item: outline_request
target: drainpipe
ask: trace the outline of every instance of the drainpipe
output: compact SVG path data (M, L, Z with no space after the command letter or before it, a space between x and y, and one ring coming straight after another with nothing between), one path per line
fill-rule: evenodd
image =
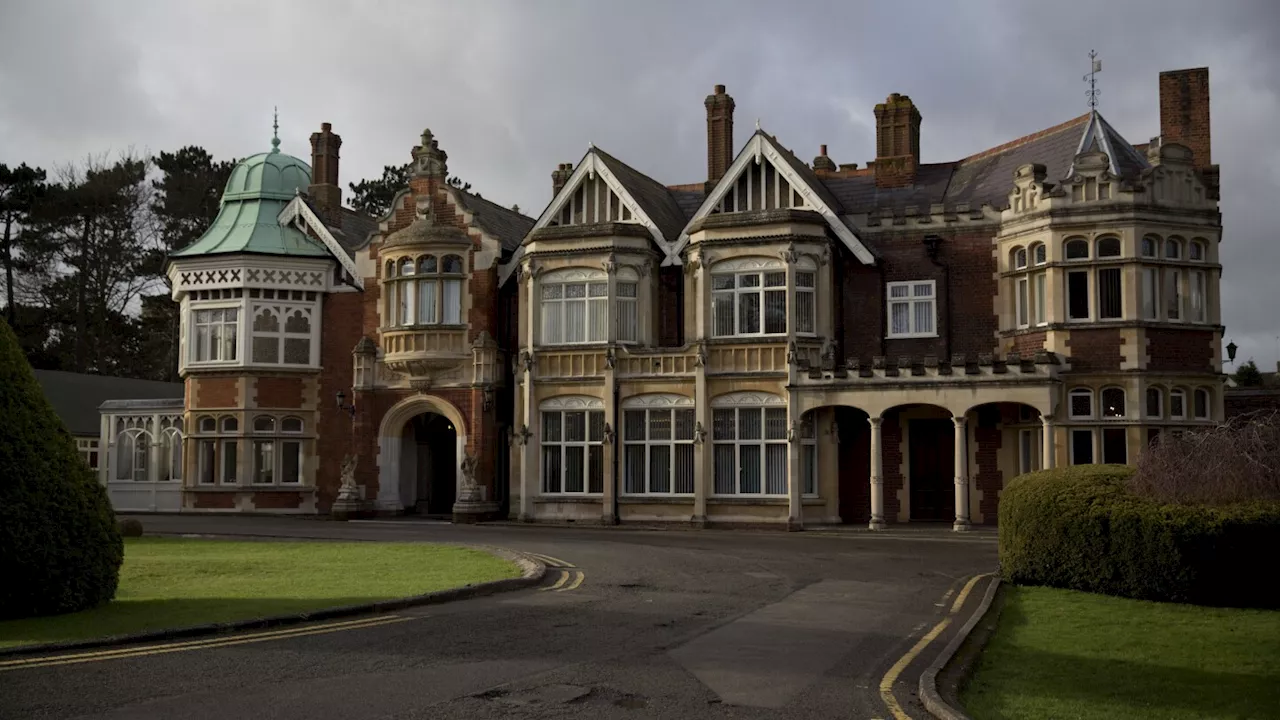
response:
M943 298L946 304L946 332L943 336L944 348L944 359L949 362L951 357L952 319L952 300L950 290L950 278L949 265L938 260L942 237L931 233L923 238L929 260L936 266L943 270Z

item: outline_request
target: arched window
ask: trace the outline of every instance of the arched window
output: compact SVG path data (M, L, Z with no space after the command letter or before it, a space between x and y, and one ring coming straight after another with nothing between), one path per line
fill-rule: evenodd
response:
M234 417L224 417L222 420L222 432L227 433L233 433L238 432L238 420Z
M285 417L281 423L281 431L285 433L301 433L303 430L303 422L300 418L294 417Z
M1096 257L1100 258L1121 257L1121 243L1118 237L1105 237L1097 240L1097 250Z
M445 255L442 261L442 273L447 274L463 274L463 265L461 257L457 255Z
M384 279L390 279L395 277L395 265L394 261L388 260L385 265L384 270Z
M561 396L546 400L541 405L542 493L550 495L568 494L574 495L603 493L604 472L603 449L605 423L603 400L582 396Z
M1150 419L1160 419L1163 415L1163 401L1164 395L1163 388L1156 386L1151 386L1146 389L1146 416Z
M1085 260L1089 258L1089 245L1088 241L1082 238L1077 238L1066 241L1065 246L1065 256L1067 260Z
M1027 250L1024 248L1016 248L1012 254L1012 265L1015 270L1025 269L1028 264L1028 259Z
M275 418L268 416L259 416L254 419L253 428L254 432L258 433L262 432L271 433L275 431L276 423Z
M1210 391L1204 388L1198 388L1194 390L1193 399L1193 418L1200 420L1205 420L1209 419L1211 413L1210 408Z
M1194 261L1204 261L1206 254L1206 245L1201 240L1195 240L1189 244L1189 260Z
M1046 245L1042 243L1037 243L1032 246L1032 251L1033 263L1037 266L1046 264L1047 260L1047 256Z
M1186 391L1180 388L1175 388L1170 391L1169 396L1169 418L1175 420L1186 419Z
M198 428L201 433L211 433L216 432L216 422L214 418L210 416L202 416L198 421Z
M404 257L387 263L399 268L399 275L393 278L394 282L384 283L384 324L393 327L446 324L457 325L462 323L462 290L465 276L462 256L450 255L439 258L432 254L413 257Z
M1126 413L1125 406L1125 392L1122 388L1116 387L1109 387L1103 389L1101 393L1101 409L1103 418L1124 418Z
M695 416L693 399L686 396L663 394L633 396L623 401L622 437L624 457L624 492L628 494L692 495L694 491L694 444Z
M415 264L413 260L409 258L405 258L400 262L399 276L410 276L415 274Z
M312 308L281 305L254 305L253 312L251 355L253 363L266 364L309 365L311 361L311 322Z
M1153 258L1157 256L1157 249L1160 243L1160 238L1153 236L1144 236L1141 241L1141 256Z
M1073 419L1090 419L1094 417L1093 404L1093 391L1087 388L1077 388L1070 391L1069 396L1069 416Z
M788 490L787 408L785 400L775 395L756 392L736 392L714 398L711 403L714 462L714 493L718 495L785 495Z
M1166 259L1172 259L1176 260L1181 258L1181 241L1175 238L1171 238L1165 241L1165 252L1164 254Z
M183 425L181 417L166 417L161 420L161 440L160 481L181 481L183 474Z

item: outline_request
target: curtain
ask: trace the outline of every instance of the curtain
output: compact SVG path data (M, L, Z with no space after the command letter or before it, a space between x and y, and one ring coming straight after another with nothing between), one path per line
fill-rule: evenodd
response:
M461 295L462 281L457 279L445 279L443 283L444 324L461 324Z

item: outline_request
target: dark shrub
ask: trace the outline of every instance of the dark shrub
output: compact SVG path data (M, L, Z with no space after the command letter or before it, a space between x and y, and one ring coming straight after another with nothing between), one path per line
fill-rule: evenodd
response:
M126 518L119 521L119 532L124 537L141 537L144 533L144 529L142 523L138 520L134 518Z
M1160 441L1143 452L1138 459L1136 472L1128 485L1135 494L1159 502L1201 505L1229 505L1251 501L1280 502L1280 412L1272 410L1233 417L1229 423L1185 433L1181 437L1163 436Z
M0 619L71 612L103 604L114 597L124 548L106 492L82 460L72 439L43 395L8 323L0 321L0 550Z
M1280 546L1280 504L1262 502L1215 507L1163 504L1132 494L1128 486L1133 470L1127 466L1096 465L1069 467L1027 474L1012 480L1002 493L999 512L1000 569L1006 579L1019 584L1052 586L1133 598L1225 606L1280 607L1280 595L1259 572L1258 558Z

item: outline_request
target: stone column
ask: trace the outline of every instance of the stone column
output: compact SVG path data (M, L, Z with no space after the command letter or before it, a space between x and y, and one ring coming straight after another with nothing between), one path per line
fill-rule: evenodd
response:
M966 422L964 417L952 417L955 430L954 444L955 520L953 526L953 531L965 531L970 528L969 505L968 469L966 447L967 434L966 429Z
M1051 469L1055 467L1055 440L1054 438L1055 426L1052 419L1042 415L1042 424L1043 432L1042 443L1043 447L1042 452L1042 461L1041 465L1043 469Z
M789 422L788 439L788 495L789 501L788 530L793 531L803 530L804 518L802 499L803 482L802 443L800 425L800 414L796 408L797 401L794 390L789 395L788 418Z
M520 365L517 372L523 374L521 393L523 404L523 417L516 420L521 423L516 430L521 442L520 469L520 502L518 519L523 522L535 521L534 498L539 479L537 409L533 406L535 402L534 383L534 350L537 333L536 323L540 289L536 277L536 270L530 261L518 267L527 282L526 306L522 309L523 320L526 328L525 349L519 356Z
M601 513L602 524L616 525L619 517L615 514L615 499L618 484L616 456L622 427L612 427L615 418L620 417L615 407L615 378L614 359L609 359L606 364L604 398L604 415L606 423L604 441L602 448L603 460L603 489ZM611 348L609 358L613 357Z
M691 521L695 526L703 527L707 526L707 499L713 478L713 451L710 443L711 417L705 369L705 363L700 360L697 364L695 378L694 495L694 500ZM700 345L698 351L701 355L703 351Z
M870 441L870 482L871 504L871 517L868 529L875 530L885 529L884 488L882 469L881 431L882 417L872 417L868 419L871 428Z

